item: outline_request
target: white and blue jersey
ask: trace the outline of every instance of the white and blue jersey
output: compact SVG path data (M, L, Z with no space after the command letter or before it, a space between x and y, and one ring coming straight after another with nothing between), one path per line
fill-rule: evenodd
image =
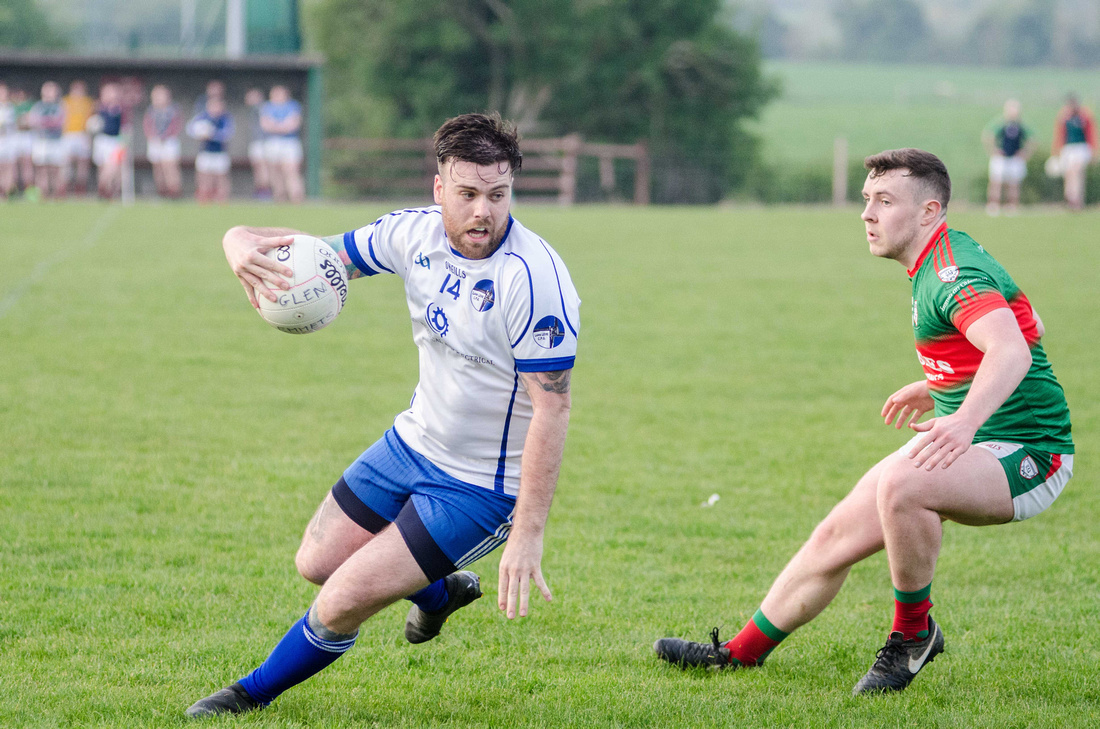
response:
M344 235L344 246L352 263L367 276L391 272L403 277L415 343L419 352L420 379L409 408L397 416L394 426L404 443L455 479L514 497L518 494L522 451L533 411L531 401L519 378L519 372L561 371L572 368L576 357L580 301L563 261L548 244L511 217L501 246L488 259L468 260L449 245L438 206L391 212L369 225Z

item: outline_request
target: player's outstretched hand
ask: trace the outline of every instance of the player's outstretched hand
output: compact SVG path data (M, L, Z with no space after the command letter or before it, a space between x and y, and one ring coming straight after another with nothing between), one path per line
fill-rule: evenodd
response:
M887 425L894 424L895 429L900 429L906 425L911 426L925 413L934 409L934 403L929 393L927 380L922 380L905 386L889 396L884 405L881 413Z
M258 235L249 231L243 226L238 226L228 230L223 238L223 249L230 267L241 283L252 306L258 308L257 295L261 295L273 302L277 302L277 298L270 288L286 289L289 285L279 274L292 275L291 269L264 255L265 252L292 242L292 236L281 236L267 237Z
M524 537L513 532L506 544L499 566L498 607L505 612L507 618L512 619L517 615L524 618L528 613L529 597L533 581L547 602L552 601L552 595L541 573L542 537Z
M912 430L926 434L909 450L908 457L914 460L914 466L930 471L939 463L944 470L967 451L972 443L978 427L956 414L931 419L923 423L914 423L909 426Z

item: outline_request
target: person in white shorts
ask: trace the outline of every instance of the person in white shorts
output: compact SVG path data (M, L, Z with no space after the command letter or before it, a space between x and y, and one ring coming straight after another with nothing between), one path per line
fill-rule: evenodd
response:
M56 82L48 81L42 85L40 101L31 108L28 117L34 136L32 147L32 160L35 166L36 176L36 184L43 195L50 196L63 197L66 191L64 171L68 161L68 155L63 136L65 120L65 112L61 102L61 88Z
M68 156L65 171L66 178L77 193L82 194L87 191L90 177L91 155L91 138L87 131L87 121L95 112L95 101L88 95L85 81L75 80L70 83L69 92L62 100L66 116L63 136Z
M1086 169L1090 162L1094 160L1098 146L1096 123L1090 111L1080 104L1076 96L1070 93L1055 123L1054 136L1051 155L1059 158L1061 171L1064 179L1064 199L1071 210L1082 210L1086 200L1085 190Z
M29 112L36 102L30 98L25 90L17 88L11 91L11 100L13 105L16 126L15 131L11 138L12 152L15 158L16 170L16 182L25 192L37 194L35 183L35 173L32 159L33 133L31 128Z
M1030 130L1020 122L1020 102L1011 98L1004 104L1003 117L994 120L983 130L982 141L990 155L988 188L987 193L987 212L992 216L1000 213L1003 187L1005 191L1005 211L1011 214L1017 211L1020 197L1020 187L1027 174L1027 162L1033 152L1035 144Z
M155 185L159 195L174 198L179 197L181 188L180 159L180 144L179 135L183 128L182 116L177 106L172 103L171 93L166 85L156 85L151 92L151 106L144 112L143 129L146 139L146 155L152 165Z
M275 199L301 202L304 196L304 188L300 168L303 156L303 151L299 135L302 123L302 106L291 98L287 87L279 85L271 88L269 100L261 109L260 122L265 135L265 156L268 163Z
M100 197L110 199L121 192L122 168L126 153L126 148L122 134L123 117L122 96L120 87L114 83L107 83L100 88L100 101L93 116L88 120L89 130L94 134L92 150L93 160L97 168L97 186Z
M229 174L231 161L228 151L228 143L234 132L234 124L233 119L226 109L224 100L216 97L208 97L205 109L194 117L188 124L187 133L200 142L200 150L196 156L195 164L197 189L196 196L200 202L223 201L228 199L230 188Z
M16 130L14 106L11 101L9 89L6 84L0 83L0 197L8 198L13 192L15 187L15 146L14 135Z

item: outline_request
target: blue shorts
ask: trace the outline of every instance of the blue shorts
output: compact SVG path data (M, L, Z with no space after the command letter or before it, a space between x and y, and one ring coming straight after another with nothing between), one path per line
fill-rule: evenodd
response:
M415 559L431 582L443 577L489 553L507 540L512 524L515 498L457 480L411 449L392 428L349 466L332 490L333 498L349 518L371 533L378 533L390 523L395 523Z

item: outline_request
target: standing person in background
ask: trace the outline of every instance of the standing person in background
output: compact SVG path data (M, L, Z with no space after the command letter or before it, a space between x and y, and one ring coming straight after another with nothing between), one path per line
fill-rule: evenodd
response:
M36 102L22 89L14 89L11 93L16 126L12 144L16 163L17 183L30 197L37 199L38 191L34 186L35 180L34 166L32 159L33 135L30 125L29 112Z
M1003 117L991 122L982 133L982 142L991 156L989 166L989 181L987 195L987 214L996 215L1001 211L1002 185L1005 189L1005 210L1010 214L1017 212L1020 195L1020 186L1027 173L1027 161L1033 152L1035 144L1029 129L1020 122L1020 102L1011 98L1004 104Z
M35 166L36 184L40 192L48 197L65 197L65 169L69 160L63 137L63 132L65 125L65 112L61 100L61 88L56 82L46 81L41 88L41 99L31 109L28 115L30 125L34 135L32 150L32 160Z
M228 144L234 132L234 124L233 119L226 109L224 100L217 97L209 97L205 110L196 115L188 124L188 134L200 142L200 150L196 157L195 165L196 173L196 197L200 202L219 201L227 201L230 190L230 180L229 175L231 160L227 150Z
M1064 199L1071 210L1082 210L1085 202L1086 167L1094 159L1097 148L1096 123L1090 111L1079 104L1078 100L1074 94L1069 94L1056 120L1051 155L1060 158L1060 165L1064 180Z
M205 88L205 92L196 98L193 108L193 116L196 116L206 110L207 102L212 98L220 100L224 103L226 98L226 91L224 82L216 79L209 80Z
M87 93L86 84L80 80L75 80L70 83L69 94L62 99L66 115L63 137L68 157L65 173L67 179L73 179L73 189L81 195L87 192L90 175L91 143L86 128L88 120L95 112L95 102ZM75 173L70 176L70 169Z
M300 170L303 152L299 134L302 122L302 112L300 104L291 98L286 86L277 85L270 90L270 101L262 106L260 120L261 126L266 136L265 149L274 195L277 200L288 200L294 203L300 203L304 196L304 187Z
M271 199L272 195L269 169L266 161L264 144L265 136L261 124L261 108L264 103L264 95L262 90L258 88L252 88L247 91L244 99L248 110L249 134L248 157L251 165L253 177L254 197L258 199Z
M10 98L9 90L6 84L0 82L0 197L7 198L14 192L15 184L15 110Z
M99 197L109 200L121 192L122 167L126 152L122 134L123 112L120 87L114 83L105 83L100 90L100 100L95 113L88 121L89 131L93 134L92 157L97 169L97 185Z
M153 168L155 186L159 195L174 198L179 197L181 188L180 159L180 143L179 136L182 130L183 120L178 107L172 103L170 90L164 85L155 85L151 91L151 106L144 112L143 129L147 143L147 156Z

